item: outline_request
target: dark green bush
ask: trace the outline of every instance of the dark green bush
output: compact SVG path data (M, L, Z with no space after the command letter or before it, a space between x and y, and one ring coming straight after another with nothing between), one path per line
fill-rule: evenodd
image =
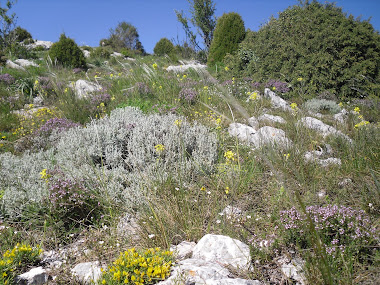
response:
M217 20L217 24L214 32L214 36L210 48L208 58L208 64L211 65L222 61L227 53L231 53L237 50L240 42L244 39L245 35L245 30L244 23L240 15L236 13L232 12L233 13L224 14Z
M28 39L32 39L32 35L25 29L22 28L18 26L11 32L10 36L14 37L15 41L18 42L23 42L23 41Z
M111 54L109 50L107 48L103 47L97 47L91 51L91 57L96 58L100 58L109 59Z
M167 54L167 55L171 54L174 50L174 46L172 42L169 39L165 38L161 38L156 44L154 48L154 54L161 56Z
M81 50L75 42L75 41L65 36L65 34L62 34L59 41L53 44L49 52L50 57L54 62L55 60L61 65L73 68L86 68L86 63L85 58Z
M126 57L134 58L136 55L137 54L133 51L127 48L122 48L120 51L120 53L124 55Z
M267 80L271 78L283 78L295 87L302 83L308 94L315 95L326 90L341 97L347 96L356 97L378 93L379 88L380 46L380 36L369 22L355 19L352 15L348 16L332 3L321 4L316 1L307 2L293 6L280 13L278 18L273 18L257 32L248 32L246 38L240 45L239 51L232 56L225 62L232 70L235 76L249 76L257 80ZM300 78L304 80L296 80Z

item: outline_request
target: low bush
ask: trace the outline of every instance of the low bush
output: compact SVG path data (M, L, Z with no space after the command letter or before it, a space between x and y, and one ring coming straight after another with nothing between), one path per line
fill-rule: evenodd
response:
M64 34L62 34L58 42L54 43L50 49L49 54L50 58L54 61L56 61L60 64L67 67L76 68L76 67L81 68L86 68L86 63L85 58L82 51L75 42Z

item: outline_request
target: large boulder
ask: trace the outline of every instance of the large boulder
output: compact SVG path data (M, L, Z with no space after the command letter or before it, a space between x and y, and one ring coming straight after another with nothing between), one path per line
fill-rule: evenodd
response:
M176 73L181 73L186 71L191 68L191 69L198 70L205 70L207 67L207 65L203 65L199 63L195 62L189 62L189 63L177 66L169 66L165 69L168 71L172 71Z
M23 67L27 67L32 66L36 67L40 66L32 61L25 59L16 59L18 60L13 61L17 64Z
M258 117L259 122L260 121L264 121L272 123L279 123L283 124L286 123L285 119L281 118L283 117L268 114L264 114Z
M35 40L34 43L30 44L25 47L29 48L33 48L32 49L40 46L44 48L46 50L50 49L53 44L53 42L49 41L47 41Z
M6 67L20 70L25 71L25 68L21 66L18 64L17 64L10 60L7 60L6 63Z
M333 135L342 137L348 141L348 142L352 143L352 141L348 136L344 134L340 131L333 127L324 123L320 120L312 117L304 117L300 119L298 123L321 134L324 138L330 135Z
M249 246L240 241L226 236L219 235L208 234L201 238L193 250L193 259L200 259L205 261L216 262L220 264L227 265L244 270L249 270L251 259Z
M244 142L250 142L250 139L252 135L256 133L256 130L253 128L249 126L239 123L231 123L229 126L228 131L230 135L236 137L240 140Z
M284 131L283 130L268 126L265 126L261 128L253 135L252 134L250 141L252 145L253 143L254 148L260 148L264 146L269 145L284 149L291 147L292 143L292 141L286 137L286 135Z

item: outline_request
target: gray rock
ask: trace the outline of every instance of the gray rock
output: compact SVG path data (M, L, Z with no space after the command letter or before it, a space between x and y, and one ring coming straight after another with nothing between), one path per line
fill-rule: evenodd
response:
M19 275L15 278L16 284L21 285L36 285L45 284L48 280L48 275L46 272L46 270L41 267L36 267L38 268L33 268L29 271L20 275Z
M253 116L248 119L248 123L253 129L257 130L259 127L259 122L256 117Z
M304 277L302 268L304 264L304 261L300 259L296 258L292 260L290 260L286 257L282 257L277 260L280 266L280 268L283 274L289 279L295 280L297 285L298 284L302 285L306 284L306 282L305 277Z
M25 47L30 48L35 48L39 46L42 46L45 50L50 49L53 44L53 42L49 41L47 41L35 40L34 43L30 44Z
M275 108L279 108L286 111L293 111L286 101L280 97L278 96L272 91L268 88L265 88L264 93L264 97L266 97L270 99L273 107Z
M91 55L90 51L86 50L82 50L83 54L85 58L89 58Z
M193 250L193 259L200 259L206 261L218 262L220 264L227 265L244 270L249 270L251 259L249 246L238 240L226 236L218 235L208 234L201 238Z
M264 114L258 117L259 122L260 121L267 121L276 123L280 123L282 124L287 122L281 117L280 116L276 116L268 114Z
M113 57L124 57L124 55L120 53L116 52L114 52L110 55Z
M346 109L342 109L340 112L334 115L334 118L338 123L343 124L344 124L348 117L348 113L349 114L347 110Z
M38 96L34 98L33 99L33 105L36 107L41 107L43 105L44 101L42 97L43 96Z
M17 64L10 60L7 60L6 62L6 66L10 68L21 70L25 71L25 68Z
M92 282L96 283L102 275L101 268L98 261L94 261L96 262L90 262L80 263L76 265L73 269L71 269L72 274L80 281L85 283L86 284L91 284L91 281Z
M199 63L195 62L192 62L178 66L169 66L165 69L168 71L172 71L177 73L184 72L191 68L191 69L198 70L205 70L207 67L207 65L203 65Z
M84 98L88 97L89 94L95 92L102 90L102 86L99 85L99 84L84 80L77 80L75 84L75 92L79 99L80 98Z
M191 257L193 252L193 249L197 243L193 242L184 241L179 244L175 246L174 245L170 247L170 251L173 251L174 253L175 258L178 260L183 260Z
M25 59L16 59L18 60L13 61L17 64L23 67L34 66L34 67L38 67L39 65L29 60Z
M308 128L316 131L321 134L324 138L330 135L334 135L344 137L348 142L352 143L352 140L346 135L342 133L342 132L331 126L326 124L319 120L315 118L311 117L305 117L300 119L298 123Z
M285 133L283 130L268 126L267 126L260 128L255 134L251 135L250 140L250 142L253 144L254 148L258 148L262 147L266 145L270 145L278 147L284 149L291 147L292 143L292 141L286 137Z
M236 219L241 217L242 216L242 212L240 208L236 207L234 207L229 205L225 207L222 212L219 213L220 216L224 216L228 219Z
M253 128L249 126L239 123L231 123L229 126L228 131L230 135L236 137L240 140L246 142L250 142L250 139L252 135L256 133L256 130Z
M327 167L331 165L341 165L341 159L337 158L332 158L332 157L325 159L321 159L325 152L324 151L320 146L319 149L320 150L310 151L305 153L304 158L306 162L314 162L322 166L323 167ZM331 153L331 151L328 147L326 153Z

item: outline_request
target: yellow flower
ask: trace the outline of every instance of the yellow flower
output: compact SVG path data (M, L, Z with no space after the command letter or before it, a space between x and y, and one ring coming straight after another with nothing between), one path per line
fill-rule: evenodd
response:
M206 189L203 185L200 189L201 191L205 191Z
M275 85L274 87L273 85L272 90L275 91L276 89Z
M104 278L102 281L102 284L106 284L106 280Z
M177 126L180 127L182 123L182 120L178 120L178 119L173 123Z
M342 107L343 105L343 103L341 101L338 105L340 106L338 107Z
M161 144L157 144L154 148L155 148L155 151L159 154L160 154L165 150L165 146Z
M248 94L249 96L249 100L256 100L257 98L257 94L258 96L257 92L253 92Z
M224 153L224 157L226 158L227 163L228 163L235 160L235 153L231 151L228 151Z
M228 196L229 193L229 189L230 190L228 186L225 188L225 192Z
M354 110L355 113L360 113L360 108L359 107L355 107Z
M208 86L204 86L203 89L207 91L209 88Z
M290 106L292 110L297 110L298 109L298 105L295 103L291 103Z
M224 69L226 70L224 71L229 71L229 67L227 66L226 65Z
M297 81L301 82L303 79L304 78L301 77L297 78Z
M155 62L152 66L155 70L159 67L158 66Z
M183 79L187 78L187 75L185 73L182 77Z
M290 156L290 154L288 153L286 154L284 154L285 159L288 160Z

